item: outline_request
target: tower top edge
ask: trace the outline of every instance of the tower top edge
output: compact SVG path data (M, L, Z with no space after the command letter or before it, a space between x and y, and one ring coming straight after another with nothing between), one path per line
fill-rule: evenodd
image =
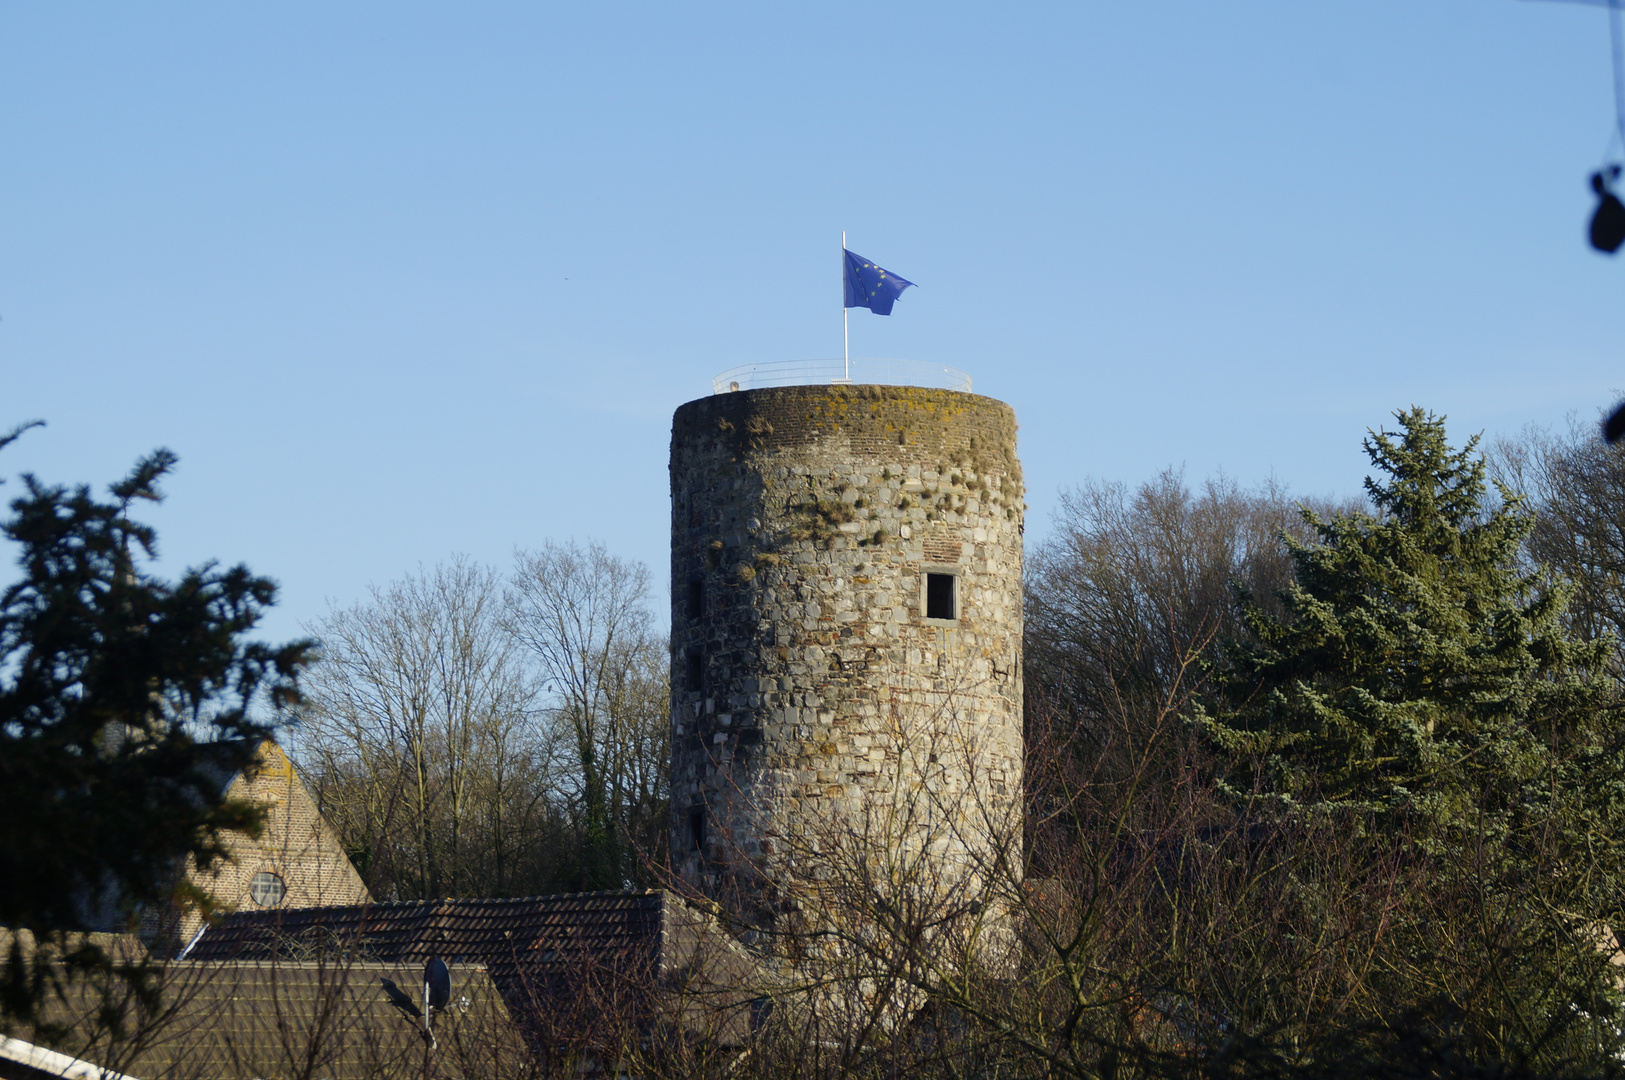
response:
M1014 417L1013 408L1003 400L968 391L943 388L885 384L852 383L848 384L816 384L753 388L708 395L685 402L676 409L674 418L693 413L707 414L737 410L754 411L820 403L887 403L906 406L933 403L956 403L962 408L1003 411Z
M700 398L681 405L673 416L671 454L674 484L680 472L707 462L762 462L782 454L882 464L927 464L952 460L979 463L978 473L991 469L1019 481L1016 416L1010 405L983 395L946 389L876 385L805 385L744 390Z

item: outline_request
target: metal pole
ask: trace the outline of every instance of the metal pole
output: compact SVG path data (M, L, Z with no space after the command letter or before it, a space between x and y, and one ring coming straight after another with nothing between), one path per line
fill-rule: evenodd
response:
M1621 140L1621 152L1625 155L1625 43L1622 39L1621 14L1620 0L1609 0L1609 9L1612 63L1614 76L1616 112L1616 129Z
M843 229L842 238L842 263L841 268L842 294L844 363L844 377L846 381L850 381L849 315L844 302L847 269L846 264L846 233Z

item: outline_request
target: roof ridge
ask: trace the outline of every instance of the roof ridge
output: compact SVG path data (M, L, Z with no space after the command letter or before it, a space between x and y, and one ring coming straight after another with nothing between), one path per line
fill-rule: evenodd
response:
M482 897L452 898L448 897L385 901L370 901L358 904L335 904L257 911L238 911L226 913L222 926L236 920L308 923L335 916L351 915L367 920L372 914L413 913L432 918L441 915L456 915L459 908L474 906L485 908L504 906L511 907L571 901L625 899L629 900L664 899L671 891L657 888L640 889L602 890L544 894L520 897Z

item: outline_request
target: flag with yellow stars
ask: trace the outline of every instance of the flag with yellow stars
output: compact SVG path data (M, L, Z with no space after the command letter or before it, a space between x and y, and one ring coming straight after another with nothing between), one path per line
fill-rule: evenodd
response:
M844 252L845 260L845 308L864 307L879 315L890 315L895 301L900 294L913 283L848 250Z

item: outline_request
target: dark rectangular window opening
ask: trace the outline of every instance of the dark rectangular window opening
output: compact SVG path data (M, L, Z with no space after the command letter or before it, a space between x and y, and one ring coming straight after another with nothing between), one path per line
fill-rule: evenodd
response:
M705 811L703 806L691 807L688 813L688 826L693 851L703 852L705 844Z
M704 614L704 583L702 578L696 577L689 581L687 599L687 617L691 619L698 619Z
M932 619L952 620L956 618L955 601L955 575L943 573L926 573L926 617Z
M685 674L686 678L685 683L686 689L691 692L699 692L703 690L704 674L704 656L702 651L698 649L688 650L685 656L686 669Z

